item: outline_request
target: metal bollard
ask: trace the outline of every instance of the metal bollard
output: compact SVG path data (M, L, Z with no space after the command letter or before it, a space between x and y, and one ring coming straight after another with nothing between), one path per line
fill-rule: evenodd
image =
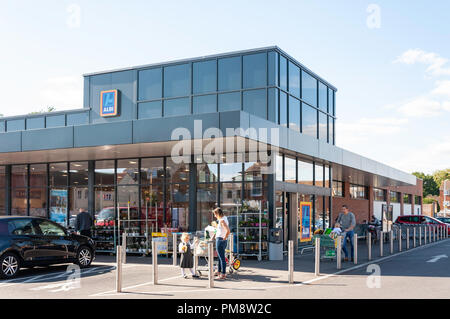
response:
M402 231L400 226L398 233L398 237L399 251L400 253L402 250Z
M413 231L413 246L415 249L416 245L416 229L414 226Z
M229 265L232 266L234 262L234 234L232 233L230 233L229 238L229 248L230 252L229 259Z
M384 235L383 231L380 231L380 257L383 257L384 241Z
M158 255L155 241L152 241L152 256L153 280L153 284L156 285L158 284Z
M116 292L120 293L122 290L122 247L119 245L117 245L116 250Z
M429 226L429 230L428 231L429 235L429 239L428 242L431 243L432 241L432 233L431 226Z
M289 240L288 243L288 276L289 284L293 284L294 282L294 244L293 240Z
M337 269L341 269L342 265L342 237L340 234L337 238L337 248L336 257L337 265Z
M425 225L424 230L424 243L426 246L427 242L427 228Z
M178 262L177 261L177 254L178 250L177 240L177 234L175 233L173 233L173 262L173 266L177 266Z
M198 272L198 257L196 253L197 249L198 241L198 237L196 236L194 236L194 261L193 259L194 263L194 273L197 274Z
M358 253L358 235L356 234L354 234L354 264L357 264L358 255L357 251Z
M407 227L406 230L406 249L407 251L410 247L410 243L409 232L409 227Z
M320 272L320 239L321 238L317 237L315 243L315 275L318 276L319 276Z
M122 263L124 264L128 263L126 261L126 254L127 238L127 233L125 232L123 232L122 237Z
M208 288L214 288L214 275L213 271L214 271L213 267L214 259L214 249L213 242L209 242L208 245Z
M390 252L392 255L394 251L393 238L393 232L394 231L390 230Z
M436 242L436 227L433 226L433 242Z
M419 246L423 245L422 244L422 228L423 227L419 226Z
M447 225L444 227L446 228L445 233L445 237L448 238L448 231L449 229Z
M368 245L368 260L370 261L372 258L372 245L371 234L369 231L367 235Z

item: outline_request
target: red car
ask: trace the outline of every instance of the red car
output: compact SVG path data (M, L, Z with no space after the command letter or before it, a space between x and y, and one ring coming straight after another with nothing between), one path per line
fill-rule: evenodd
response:
M396 224L407 225L418 225L439 226L448 226L448 232L450 236L450 224L446 223L443 222L435 218L427 216L419 215L407 215L403 216L398 216L395 222Z

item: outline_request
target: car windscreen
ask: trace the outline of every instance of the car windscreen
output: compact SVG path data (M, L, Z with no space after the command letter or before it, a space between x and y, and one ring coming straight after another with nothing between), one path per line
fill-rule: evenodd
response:
M98 214L97 219L100 220L110 220L114 219L114 210L112 209L104 209Z

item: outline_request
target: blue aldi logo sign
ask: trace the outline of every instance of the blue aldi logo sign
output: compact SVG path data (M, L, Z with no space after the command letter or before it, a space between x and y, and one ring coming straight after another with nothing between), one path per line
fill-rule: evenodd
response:
M117 116L118 114L118 90L107 90L105 91L101 91L100 94L100 114L102 117L106 117Z

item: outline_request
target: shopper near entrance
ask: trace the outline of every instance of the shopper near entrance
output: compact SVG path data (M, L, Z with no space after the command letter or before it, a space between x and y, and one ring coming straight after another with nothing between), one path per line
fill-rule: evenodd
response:
M342 250L344 251L345 256L344 261L349 261L347 248L346 246L348 237L350 241L351 251L351 260L354 261L354 247L353 242L354 230L353 230L356 225L356 221L355 216L352 212L350 212L347 205L342 205L342 213L338 216L337 222L340 226L344 233L344 242L342 246Z
M218 272L215 273L216 276L219 276L219 279L226 279L226 266L225 251L227 244L227 239L230 233L229 223L221 208L216 208L213 212L215 217L218 221L217 225L216 238L216 248L219 260L218 265Z
M189 269L191 273L193 278L198 278L199 276L194 272L193 267L193 260L192 245L189 240L190 240L190 237L188 233L183 233L181 237L181 241L178 248L180 255L181 253L181 257L180 266L182 275L186 280L188 277L185 272L185 269Z
M75 230L76 230L78 234L83 235L88 237L92 237L91 230L91 228L93 223L91 215L87 212L80 208L79 213L76 217Z

